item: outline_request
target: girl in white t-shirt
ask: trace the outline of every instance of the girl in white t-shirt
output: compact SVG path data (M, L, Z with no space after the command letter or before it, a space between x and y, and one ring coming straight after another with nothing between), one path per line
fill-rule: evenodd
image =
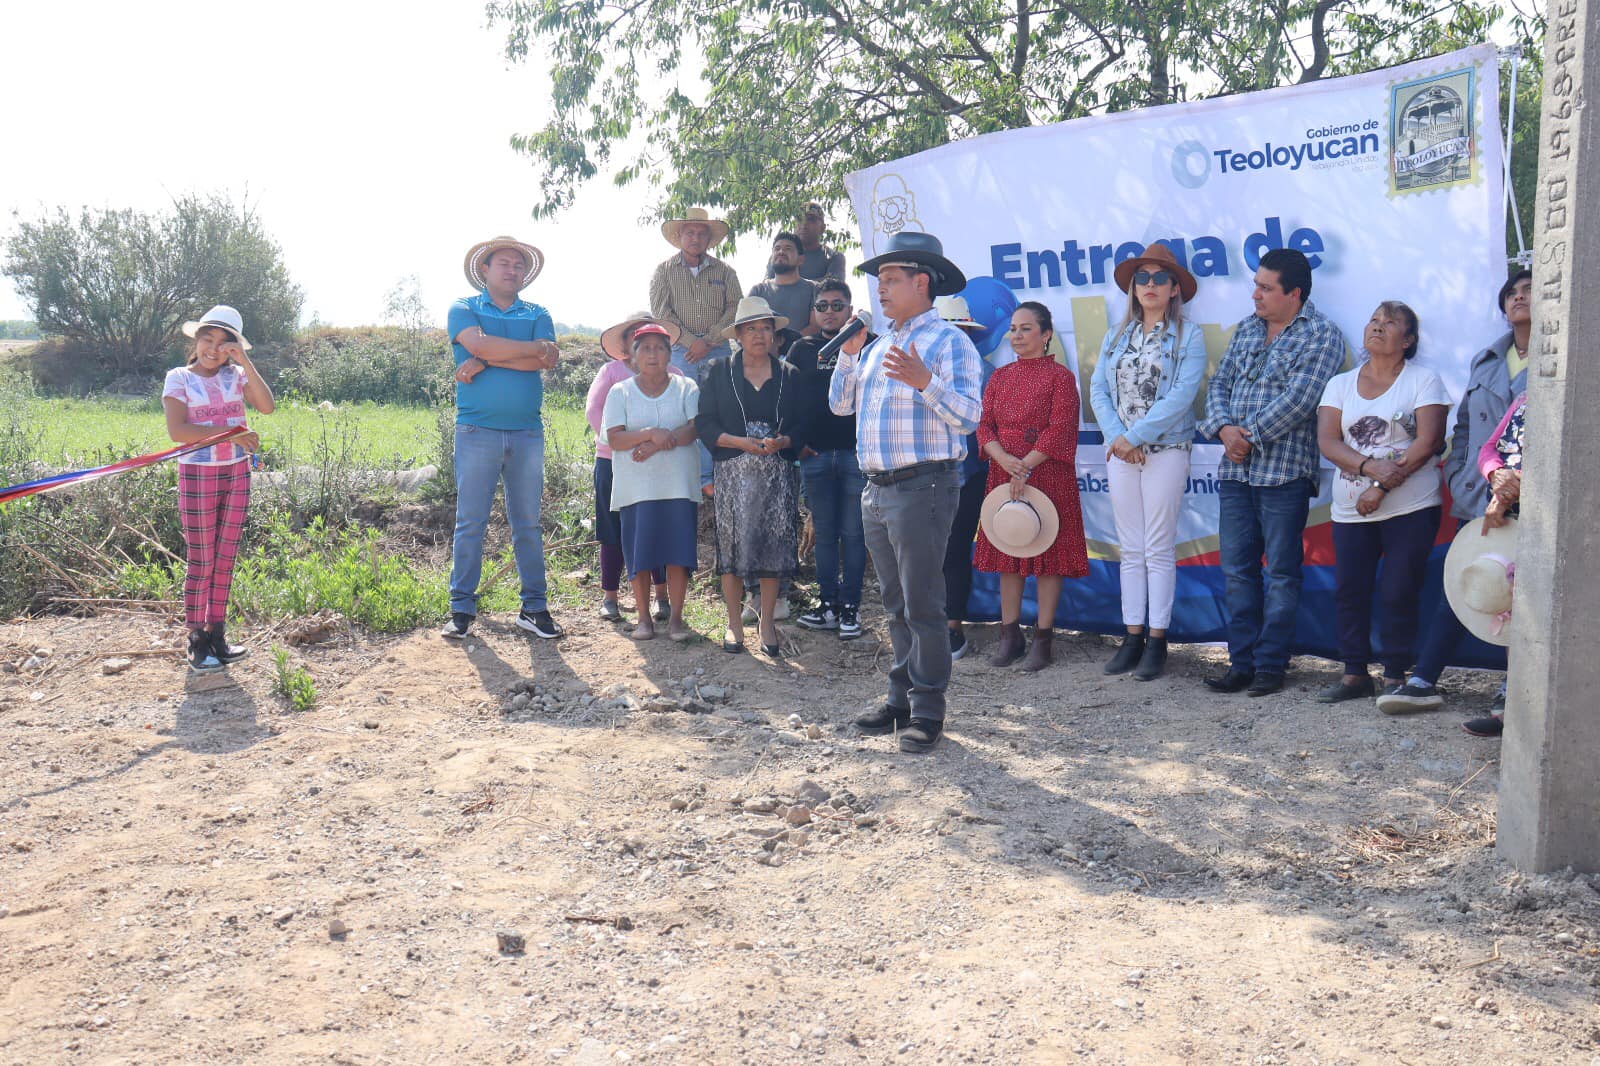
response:
M1372 611L1380 559L1383 563L1377 623L1386 690L1403 684L1415 658L1419 600L1429 555L1439 530L1443 483L1436 457L1443 448L1445 416L1450 401L1436 372L1412 362L1418 347L1418 321L1406 304L1390 300L1379 305L1364 331L1366 361L1351 371L1335 376L1326 387L1319 407L1319 447L1336 469L1332 493L1333 538L1336 555L1336 616L1345 676L1318 695L1323 703L1376 695L1370 674Z
M248 654L248 649L228 644L225 633L226 610L234 562L248 507L250 492L250 457L259 449L259 437L248 432L184 456L179 461L180 517L188 554L184 593L186 623L189 630L188 665L196 672L216 671ZM169 436L177 443L197 443L225 428L246 425L246 405L266 415L275 408L272 393L245 353L251 346L244 337L239 312L225 305L216 305L198 321L185 322L182 331L196 342L185 366L169 370L161 394Z

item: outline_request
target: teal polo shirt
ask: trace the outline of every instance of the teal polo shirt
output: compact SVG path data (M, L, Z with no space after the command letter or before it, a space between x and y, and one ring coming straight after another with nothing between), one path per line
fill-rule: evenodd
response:
M457 423L505 431L523 430L542 431L541 411L543 390L542 373L489 366L476 375L470 383L456 382ZM468 328L480 326L485 334L518 341L555 340L554 323L548 311L542 306L518 299L507 309L499 308L485 292L456 301L448 311L447 326L457 367L472 356L456 339Z

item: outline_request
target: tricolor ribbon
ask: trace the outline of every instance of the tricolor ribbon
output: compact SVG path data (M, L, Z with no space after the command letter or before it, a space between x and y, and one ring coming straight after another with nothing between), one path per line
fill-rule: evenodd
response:
M139 456L96 467L66 472L0 489L0 503L54 490L65 486L94 480L153 465L201 450L249 431L245 426L231 427L198 441L179 445L162 451Z

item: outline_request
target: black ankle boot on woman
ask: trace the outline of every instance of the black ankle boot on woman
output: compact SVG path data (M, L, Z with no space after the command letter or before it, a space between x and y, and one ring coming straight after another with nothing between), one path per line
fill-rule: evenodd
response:
M1146 635L1142 632L1137 634L1129 633L1124 635L1116 653L1103 669L1105 675L1126 673L1134 669L1139 663L1145 647Z

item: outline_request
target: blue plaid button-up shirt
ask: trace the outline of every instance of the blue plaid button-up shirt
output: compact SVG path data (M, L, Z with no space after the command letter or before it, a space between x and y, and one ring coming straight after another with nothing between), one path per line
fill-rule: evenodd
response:
M1223 457L1218 467L1218 478L1246 482L1255 487L1271 487L1316 475L1319 464L1316 413L1324 388L1343 363L1346 346L1340 330L1307 301L1292 322L1269 344L1266 339L1266 321L1253 314L1237 326L1228 349L1207 390L1206 416L1198 428L1207 438L1216 438L1225 425L1235 425L1249 432L1252 451L1242 464Z
M962 459L966 453L966 437L976 429L981 413L981 359L971 340L958 328L945 322L932 308L873 341L856 358L840 353L830 382L829 406L836 415L857 414L857 456L862 471L883 472L924 462ZM928 385L920 391L887 377L882 362L892 346L908 352L913 344L933 375Z

